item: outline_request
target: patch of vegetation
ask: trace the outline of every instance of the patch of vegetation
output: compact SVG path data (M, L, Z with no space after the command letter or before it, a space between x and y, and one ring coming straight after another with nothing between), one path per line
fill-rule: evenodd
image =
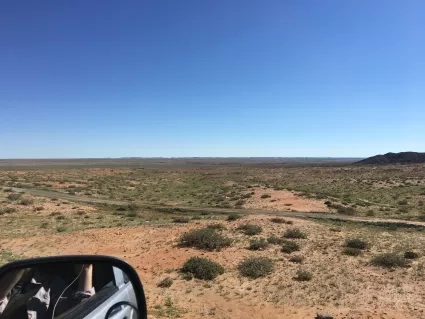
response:
M261 239L256 240L258 239L251 240L248 249L251 250L265 250L269 245L269 243L263 238L259 238Z
M419 254L415 252L411 251L406 251L404 254L404 258L409 259L415 259L419 258Z
M235 221L243 217L241 216L243 215L235 214L230 214L229 216L228 214L227 221Z
M288 221L282 218L274 217L276 218L271 218L270 221L274 223L283 224L292 224L292 221Z
M307 234L299 229L300 228L289 228L291 229L287 229L284 234L283 237L287 238L296 239L303 239L307 238Z
M262 228L260 226L252 224L245 224L237 227L237 231L238 230L242 232L246 235L251 236L259 234L262 232Z
M28 198L22 198L20 202L21 205L28 206L32 205L35 202L32 199Z
M224 268L219 264L213 261L206 258L192 257L184 264L181 270L182 273L188 273L192 274L195 278L203 280L211 280L215 279L219 275L224 274Z
M298 243L294 241L289 240L285 240L282 245L281 251L289 254L293 252L301 250L300 249L300 247Z
M263 199L271 198L271 195L269 194L263 194L263 196L262 194L260 198Z
M22 194L20 193L12 193L8 195L7 198L12 201L15 201L19 199L20 197L21 199Z
M362 250L358 248L348 247L344 247L343 252L345 255L352 256L359 256L362 252Z
M173 281L170 277L166 277L157 284L157 287L163 288L167 288L171 287L172 283L173 285Z
M358 249L362 250L367 249L368 245L369 244L365 241L359 238L347 238L345 241L345 247L351 248Z
M266 276L274 271L274 265L273 261L269 258L265 257L249 257L242 261L238 266L239 273L243 276L251 278L258 278Z
M396 253L383 253L373 257L373 258L371 262L372 264L373 265L385 268L390 268L405 267L409 264L407 260L398 254Z
M272 235L268 237L267 240L268 243L276 245L280 245L286 240L282 238L275 235Z
M338 205L337 209L337 213L344 215L353 216L357 214L357 211L352 207L347 207L340 205Z
M214 223L216 224L210 224L206 226L206 228L215 230L220 231L226 230L226 227L223 225L219 223Z
M210 228L205 228L201 229L198 229L187 232L182 235L179 240L179 247L192 247L209 251L218 250L225 247L230 246L231 242L230 239L222 235L215 230Z
M297 272L295 279L295 280L300 281L309 281L311 280L313 276L311 272L307 271L308 270L299 269Z
M67 227L65 226L58 226L56 229L57 232L61 233L62 232L66 232L67 231Z
M0 215L8 214L10 213L14 213L18 210L16 208L12 207L8 207L0 209Z
M186 217L177 217L173 219L173 222L176 223L189 223L190 219Z

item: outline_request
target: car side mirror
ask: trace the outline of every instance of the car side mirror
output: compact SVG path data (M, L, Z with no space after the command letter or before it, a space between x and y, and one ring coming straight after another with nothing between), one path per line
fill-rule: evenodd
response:
M129 264L117 258L105 256L91 255L77 255L73 256L60 256L36 258L17 261L6 264L0 268L0 318L57 318L63 319L78 318L107 318L111 319L138 318L143 319L147 318L146 300L141 282L137 273Z

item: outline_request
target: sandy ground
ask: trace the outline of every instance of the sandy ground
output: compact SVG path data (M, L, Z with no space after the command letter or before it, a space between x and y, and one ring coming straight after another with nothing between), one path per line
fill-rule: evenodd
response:
M270 217L250 216L233 223L222 222L227 228L225 234L233 238L235 244L219 252L205 252L189 248L176 248L176 241L181 234L188 230L210 222L202 221L197 224L175 225L161 227L143 226L138 227L89 230L74 233L0 240L1 247L26 256L66 254L105 254L123 258L136 268L144 285L151 318L155 318L155 305L162 305L167 298L171 298L175 309L180 309L182 318L304 318L313 318L318 311L330 312L337 318L425 318L425 290L424 277L419 277L420 259L411 268L388 271L367 265L371 255L377 252L373 249L360 257L349 257L341 254L341 245L348 232L329 232L329 226L291 218L295 225L275 224L270 222ZM313 272L313 280L309 282L297 282L292 279L300 266L288 261L288 255L281 253L278 246L272 246L265 251L255 252L246 249L249 239L235 230L238 224L249 222L262 225L264 232L260 236L279 235L287 228L296 226L308 232L308 239L297 240L303 246L300 253L307 258L303 267ZM227 271L211 283L198 280L186 281L181 279L178 270L186 260L193 256L208 257L222 264ZM243 258L252 255L272 257L276 262L276 272L265 278L253 280L240 277L235 267ZM391 247L395 240L391 234L383 232L374 237L381 247ZM171 288L158 288L156 283L168 276L175 280ZM411 235L401 233L395 235L401 240L411 241ZM422 237L415 242L423 248L425 241Z
M285 211L312 212L329 212L329 208L324 204L324 200L319 200L302 197L293 192L286 190L277 190L257 188L251 188L254 193L251 198L247 199L243 207L250 209L265 209ZM260 198L264 195L270 195L270 198Z

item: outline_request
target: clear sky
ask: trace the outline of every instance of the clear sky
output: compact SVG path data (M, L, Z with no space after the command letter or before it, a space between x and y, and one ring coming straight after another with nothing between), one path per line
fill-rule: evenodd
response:
M108 1L102 0L34 1L6 0L0 2L0 158L95 157L155 156L172 157L197 156L368 156L391 151L425 151L425 1L421 0L291 0L178 0Z

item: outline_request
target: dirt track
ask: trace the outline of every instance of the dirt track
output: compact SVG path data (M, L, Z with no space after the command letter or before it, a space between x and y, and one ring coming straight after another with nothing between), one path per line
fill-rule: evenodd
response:
M364 217L348 216L334 213L310 212L302 212L258 209L232 209L224 208L202 207L170 206L140 203L136 203L142 207L146 207L162 209L167 208L179 209L189 211L203 211L212 212L218 214L227 214L232 213L262 215L277 215L285 217L306 218L331 219L336 220L358 221L360 222L391 223L403 225L421 226L425 226L425 222L421 222L405 220L393 219L372 218ZM58 198L71 201L98 204L121 205L129 205L131 202L113 200L91 197L78 196L59 192L45 190L10 187L14 192L24 192L34 196L38 196L52 198Z

